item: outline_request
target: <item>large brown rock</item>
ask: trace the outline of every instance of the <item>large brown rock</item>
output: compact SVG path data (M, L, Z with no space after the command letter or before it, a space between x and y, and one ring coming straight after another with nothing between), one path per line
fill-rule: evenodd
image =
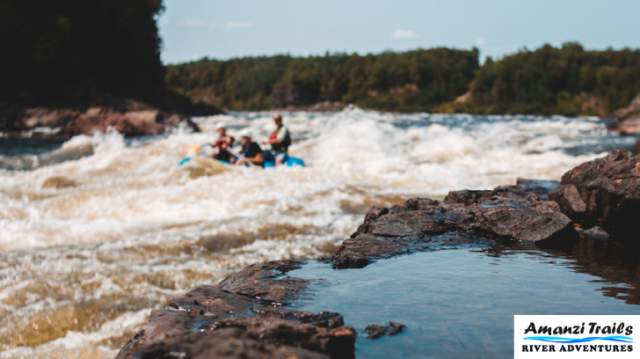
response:
M376 339L384 335L394 336L402 332L406 327L404 324L392 321L389 321L386 325L382 325L372 324L366 326L365 330L369 339Z
M164 133L182 124L194 130L198 130L197 126L187 117L177 113L167 112L141 102L133 101L116 101L108 103L86 108L79 107L75 108L34 107L20 108L13 106L0 108L0 117L2 123L11 124L10 128L3 129L11 136L19 137L24 135L65 139L82 134L90 135L95 133L113 130L127 136L156 135ZM34 132L34 130L47 128L48 131Z
M561 212L557 203L543 200L535 193L517 186L498 187L491 191L466 191L450 192L442 202L423 198L410 199L402 206L395 206L391 208L373 208L366 216L364 222L350 238L344 241L331 260L335 268L349 268L364 267L374 259L387 257L416 251L443 248L464 243L478 242L513 241L549 246L563 245L567 244L577 237L570 219Z
M638 116L618 123L615 128L616 131L623 135L631 135L640 134L640 116Z
M180 123L184 123L196 130L195 125L187 118L181 115L162 112L156 109L129 110L121 112L106 108L97 107L88 109L86 112L81 113L63 126L61 134L68 136L72 136L80 134L91 134L101 132L103 133L109 130L114 130L124 135L130 136L145 135L156 135L161 134L170 129L177 127Z
M613 239L632 240L638 235L638 220L640 216L640 156L622 150L613 152L602 158L585 163L569 171L563 175L560 188L551 194L551 198L560 204L561 210L575 221L586 228L600 226L610 234Z
M122 348L117 359L170 358L307 358L311 359L330 358L353 358L356 334L354 329L347 327L339 314L330 312L310 313L286 309L286 302L296 296L307 284L305 280L285 277L286 272L298 267L300 263L289 261L280 261L253 265L231 275L217 286L205 286L194 289L182 297L172 300L163 309L154 311L145 327Z
M616 122L614 129L622 134L640 134L640 96L637 96L627 107L617 110L614 115Z
M217 285L223 290L239 295L248 296L263 300L280 303L284 302L288 298L293 298L300 290L306 286L307 281L297 278L279 278L282 274L300 267L300 263L288 260L264 263L251 265L238 272L231 274Z

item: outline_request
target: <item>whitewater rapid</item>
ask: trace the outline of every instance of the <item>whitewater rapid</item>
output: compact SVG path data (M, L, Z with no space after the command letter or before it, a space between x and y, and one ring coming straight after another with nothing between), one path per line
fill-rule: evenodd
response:
M351 108L337 113L285 113L285 121L293 136L292 154L303 158L309 167L270 169L213 166L205 160L182 168L177 164L190 146L213 142L215 127L223 125L236 137L247 133L258 139L266 138L271 128L271 113L240 113L195 119L204 132L194 134L181 129L162 137L128 140L115 133L75 137L54 153L30 159L0 156L0 163L28 162L32 170L0 169L0 357L44 356L51 357L110 357L138 327L150 310L167 298L199 284L214 283L230 271L261 260L288 258L313 258L328 252L356 228L369 206L399 203L411 196L443 197L448 191L462 189L485 189L515 182L517 178L557 179L576 164L601 156L607 149L627 145L626 140L609 134L602 122L595 118L535 117L476 117L468 115L388 114Z

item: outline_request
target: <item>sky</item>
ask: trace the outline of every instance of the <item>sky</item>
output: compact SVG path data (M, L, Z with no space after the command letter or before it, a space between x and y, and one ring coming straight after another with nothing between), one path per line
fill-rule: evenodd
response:
M166 11L158 18L163 45L162 58L164 63L176 63L205 58L227 59L235 57L279 54L314 55L335 52L375 53L390 50L398 51L439 46L466 48L479 47L482 57L491 56L495 58L526 48L534 49L546 43L558 45L568 41L579 41L588 49L620 48L625 47L640 48L640 0L315 0L165 0Z

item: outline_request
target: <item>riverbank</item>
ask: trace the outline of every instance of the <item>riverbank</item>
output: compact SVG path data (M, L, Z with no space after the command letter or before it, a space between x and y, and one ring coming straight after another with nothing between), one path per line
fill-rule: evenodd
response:
M371 206L390 207L415 197L444 198L448 192L466 189L490 189L503 184L515 184L518 177L557 180L568 170L617 148L631 148L633 139L608 132L604 123L594 118L409 114L385 113L352 108L339 112L296 112L283 114L294 140L290 153L305 159L308 167L266 170L225 167L213 172L196 163L192 169L177 165L188 146L210 142L216 126L226 126L233 135L252 134L257 140L268 137L273 113L235 113L194 119L203 132L173 131L165 135L129 139L116 133L76 137L61 144L20 142L1 152L0 163L16 165L23 170L0 169L0 355L4 358L34 357L57 358L79 357L110 358L143 326L150 311L198 286L211 285L250 264L283 259L315 259L330 255L360 224ZM364 328L347 320L349 312L336 309L360 334ZM474 260L470 253L457 252L462 262ZM365 323L382 325L391 319ZM505 259L504 270L513 271ZM376 268L378 261L365 268Z
M614 130L624 135L636 135L640 134L640 96L638 96L627 106L616 111L614 115L615 122L613 126Z
M218 109L202 104L194 104L187 99L177 95L165 95L162 100L154 101L162 104L156 105L138 100L105 96L90 100L68 101L38 105L20 104L0 104L0 138L18 139L22 138L29 139L65 140L79 135L90 135L115 131L126 136L146 136L162 134L181 126L197 131L199 127L191 120L191 116L209 116L221 113Z
M493 190L450 192L442 202L422 197L411 199L401 206L372 208L351 238L344 241L330 259L333 270L322 269L323 265L306 265L301 262L273 262L250 266L228 277L215 287L201 287L171 302L163 309L154 312L148 324L119 351L118 359L175 353L185 358L202 358L213 355L231 358L256 358L265 356L311 358L352 358L356 353L356 331L340 314L327 312L313 313L301 311L297 308L319 308L318 303L352 303L345 310L360 313L357 321L383 322L393 317L434 319L427 311L403 307L408 301L416 305L441 292L442 288L428 288L429 292L415 291L425 285L419 278L430 274L417 272L409 276L401 269L379 272L379 284L365 290L332 291L338 285L331 271L365 267L398 256L406 257L397 263L409 265L411 253L422 252L454 253L461 249L482 249L491 257L503 252L520 253L533 252L569 258L575 254L588 273L608 279L632 278L640 263L626 254L639 245L633 236L637 229L634 217L640 207L640 158L618 150L603 158L585 163L566 173L560 183L545 181L520 181L514 186L499 187ZM579 283L572 283L584 295L573 298L557 294L545 298L546 306L523 306L529 311L551 311L566 301L580 313L604 311L630 314L635 311L618 301L623 298L629 305L640 304L637 279L623 279L631 288L623 286L603 288L603 294L615 299L594 301ZM440 285L451 285L475 297L474 306L485 305L482 298L484 291L509 298L503 304L508 322L485 326L489 331L512 326L509 307L528 302L528 295L538 296L548 293L546 289L515 291L510 287L503 292L493 291L499 286L479 273L472 282L456 283L457 272L473 270L463 257L459 259L449 258L444 274L449 278ZM434 348L422 347L420 343L435 341L425 330L433 323L412 321L406 334L410 339L389 338L378 351L366 351L368 344L360 341L360 351L365 350L367 357L386 357L408 353L434 352ZM473 355L508 355L511 335L503 328L508 340L492 337L488 343L480 337L478 318L461 319L458 315L467 310L468 302L444 318L452 328L459 322L471 327L472 336L464 339L477 345ZM445 339L434 353L470 357L469 348L454 346L447 348ZM382 289L395 281L401 281L407 288L394 288L405 293L397 298ZM355 272L346 277L357 287L362 287L368 272ZM550 288L567 286L558 272L555 279L540 277ZM419 257L426 261L447 257L426 254ZM542 272L553 263L535 265ZM359 307L385 309L363 312ZM597 254L604 247L609 257ZM485 347L496 342L504 343L493 348ZM476 282L483 282L486 288L478 288ZM308 292L314 281L317 289ZM534 280L522 274L521 280ZM391 324L401 329L405 324ZM497 299L488 297L494 305Z
M193 118L211 116L221 113L219 109L200 103L196 104L179 95L167 96L167 100L161 107L140 101L113 98L109 97L89 102L84 101L71 105L30 106L24 105L0 105L0 140L18 140L63 141L79 135L92 135L114 131L128 137L151 136L165 134L169 131L181 127L196 132L200 130ZM640 128L637 124L640 111L640 96L627 106L616 111L611 119L600 119L612 133L634 137L640 135ZM338 113L344 111L360 110L356 107L338 102L327 101L308 106L289 106L276 110L292 114L301 112L322 113ZM519 115L517 117L532 118L538 117L531 115ZM469 114L451 115L452 116L475 116ZM446 112L432 116L447 116ZM564 116L552 116L562 120Z
M545 45L534 50L524 49L497 59L489 58L481 59L479 49L432 48L397 52L390 51L369 54L347 53L328 53L322 56L299 57L287 55L236 58L225 60L205 59L167 66L166 87L195 101L201 101L224 109L248 111L309 107L322 102L337 102L380 111L491 114L519 114L611 117L616 110L625 106L640 92L638 80L640 65L640 51L636 49L608 49L603 51L586 49L577 42L568 42L559 47Z

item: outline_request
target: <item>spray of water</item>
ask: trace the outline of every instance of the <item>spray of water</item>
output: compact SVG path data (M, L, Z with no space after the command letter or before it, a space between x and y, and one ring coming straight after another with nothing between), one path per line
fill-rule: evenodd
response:
M569 168L600 155L608 146L618 146L620 139L608 135L603 124L594 119L449 116L416 114L400 115L350 109L336 113L293 113L284 115L295 141L290 152L305 159L309 167L267 170L218 165L209 160L194 161L184 168L177 165L188 146L213 142L215 127L223 125L234 135L250 134L257 139L265 138L271 127L271 113L242 113L197 119L204 133L191 133L180 130L163 137L129 142L116 133L74 138L60 149L43 157L27 171L0 170L0 343L0 357L41 356L111 356L144 318L144 314L167 298L195 285L217 281L230 270L261 260L291 257L313 257L330 250L357 227L363 213L372 205L398 203L410 196L439 197L455 189L480 189L513 183L518 177L556 179ZM1 157L0 165L16 159Z

